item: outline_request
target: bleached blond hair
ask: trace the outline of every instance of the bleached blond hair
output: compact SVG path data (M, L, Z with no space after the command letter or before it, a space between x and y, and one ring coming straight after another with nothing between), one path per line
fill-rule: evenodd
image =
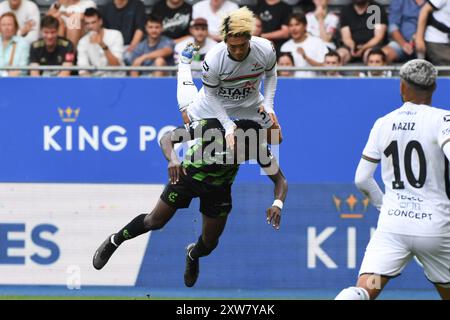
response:
M236 10L231 12L224 17L223 18L221 26L221 35L224 42L228 36L247 36L250 38L254 30L255 26L255 18L253 12L244 6Z

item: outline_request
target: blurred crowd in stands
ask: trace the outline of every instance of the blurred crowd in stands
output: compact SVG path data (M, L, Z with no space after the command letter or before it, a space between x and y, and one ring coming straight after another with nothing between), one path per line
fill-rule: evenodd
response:
M205 55L221 39L219 30L222 16L244 5L253 11L257 19L254 34L272 41L277 51L279 66L312 67L324 66L331 67L346 65L384 66L400 63L418 57L427 59L438 66L450 66L450 0L385 0L378 2L370 0L159 0L4 0L0 2L0 66L49 66L54 65L87 67L124 66L172 66L177 64L179 55L188 42L193 42L201 47L193 63L193 68L200 68ZM174 74L168 71L138 72L90 72L86 70L75 71L32 71L0 70L0 76L68 76L72 75L89 76L165 76ZM279 75L285 77L343 76L338 72L280 71ZM362 77L388 77L392 74L383 70L355 74Z

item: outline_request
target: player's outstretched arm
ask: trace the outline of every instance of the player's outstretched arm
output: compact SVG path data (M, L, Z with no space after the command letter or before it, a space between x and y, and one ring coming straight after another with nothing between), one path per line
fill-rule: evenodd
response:
M379 164L373 161L369 161L364 158L361 158L355 174L355 183L357 188L370 199L371 203L380 211L382 204L383 193L377 183L373 177L373 175L378 165Z
M269 178L273 181L274 185L274 201L272 205L268 208L266 212L267 216L267 223L270 224L277 230L280 228L281 218L281 213L288 189L288 184L286 179L284 175L275 158L272 156L269 166L263 168Z
M175 143L185 142L191 140L189 133L186 129L178 128L174 130L163 135L160 141L162 151L165 157L168 162L168 169L169 181L171 184L175 184L180 180L181 175L186 174L186 172L181 163L175 151L174 147Z

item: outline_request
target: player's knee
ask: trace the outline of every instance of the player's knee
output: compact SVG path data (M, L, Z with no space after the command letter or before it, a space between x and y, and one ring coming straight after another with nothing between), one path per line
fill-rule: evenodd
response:
M335 300L369 300L370 298L369 293L364 288L358 287L350 287L341 291L335 298Z

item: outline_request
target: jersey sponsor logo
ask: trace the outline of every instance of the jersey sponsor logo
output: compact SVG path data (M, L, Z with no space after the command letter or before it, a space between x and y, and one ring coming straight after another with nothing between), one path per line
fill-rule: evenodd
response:
M391 209L388 210L388 215L390 216L403 217L418 220L426 220L431 221L432 219L432 214L423 212L418 212L411 210Z
M191 81L183 81L183 85L193 85L195 84Z
M450 122L450 115L445 115L443 118L444 122Z
M401 122L397 123L393 123L392 130L393 131L415 131L415 122Z
M231 100L242 100L246 98L255 91L257 90L256 85L257 81L246 81L242 86L237 88L231 87L220 87L219 90L218 95L221 97Z
M246 98L253 92L251 88L228 88L220 87L219 90L218 95L221 97L231 100L242 100Z

